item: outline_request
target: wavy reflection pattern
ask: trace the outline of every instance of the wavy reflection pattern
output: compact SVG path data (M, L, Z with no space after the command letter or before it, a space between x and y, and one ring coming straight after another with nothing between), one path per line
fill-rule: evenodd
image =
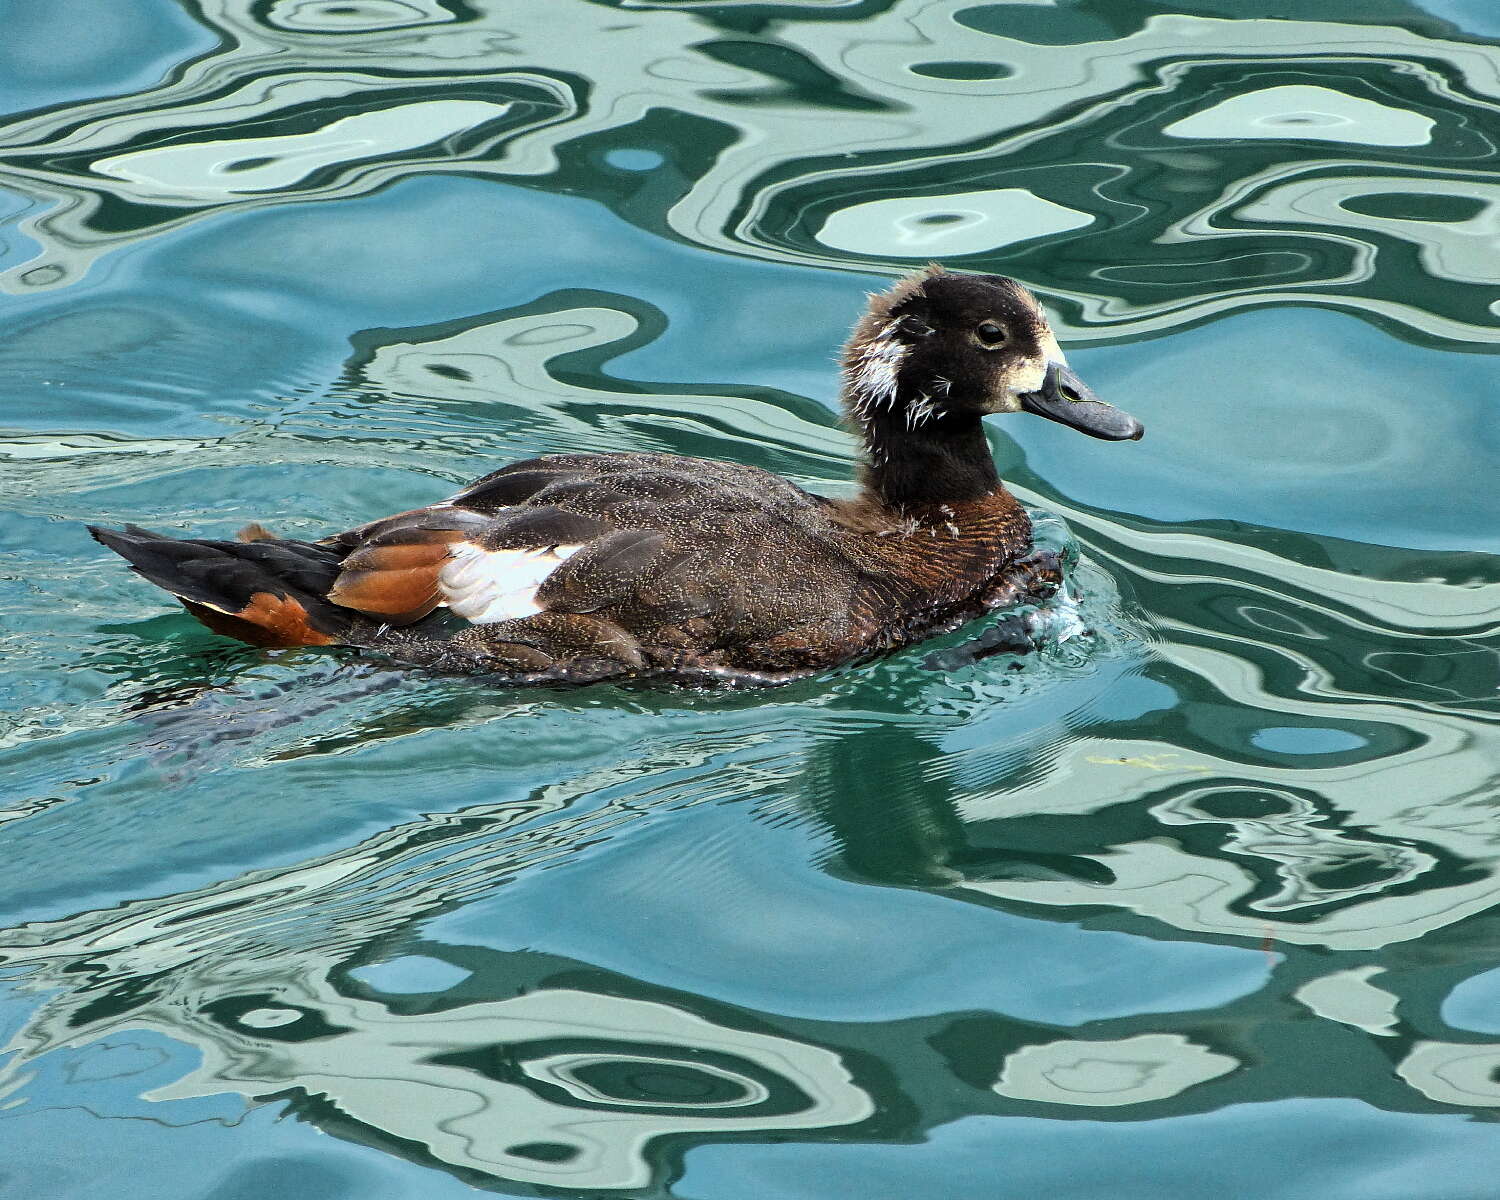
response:
M718 1138L908 1140L971 1112L1129 1121L1312 1093L1372 1098L1391 1111L1477 1112L1498 1106L1496 996L1500 768L1500 569L1480 550L1416 551L1226 521L1149 520L1072 501L1004 446L1005 474L1029 502L1062 515L1085 550L1083 609L1052 613L1071 638L1040 665L994 671L957 635L935 660L888 662L757 709L768 760L727 772L716 751L748 736L730 715L683 740L655 732L628 765L513 801L434 812L305 860L0 931L0 956L35 1002L0 1078L0 1119L59 1092L100 1110L90 1085L136 1070L152 1103L281 1098L312 1123L468 1178L583 1190L661 1187L683 1145ZM0 260L0 286L20 297L66 291L121 249L221 215L368 195L410 175L445 173L594 198L651 234L732 257L886 274L931 258L1037 281L1071 341L1117 342L1183 329L1236 309L1293 303L1355 311L1408 338L1486 350L1497 341L1495 127L1500 51L1440 22L1241 20L1103 3L597 4L551 0L204 0L194 11L219 42L144 91L18 114L0 132L0 200L21 235ZM846 1022L801 1020L639 982L577 958L410 942L423 921L636 829L655 810L714 798L827 838L832 873L980 908L1139 937L1261 949L1279 958L1261 989L1214 1010L1052 1023L971 1011ZM405 454L438 479L463 479L478 458L572 449L672 449L752 461L824 489L847 474L848 444L822 405L784 393L657 383L605 365L662 334L663 313L621 294L541 290L529 304L357 335L343 378L273 380L262 410L193 425L180 403L214 367L186 314L78 308L7 339L11 358L39 378L62 347L102 380L137 353L170 360L136 430L24 430L2 442L8 495L29 514L84 516L80 494L168 481L189 469L376 470ZM0 816L20 827L112 776L149 716L154 755L183 758L169 783L232 768L254 774L515 713L516 707L407 702L372 689L332 715L283 691L247 699L241 661L184 650L158 677L117 637L79 657L73 639L113 629L123 601L79 580L79 563L40 552L21 564L29 586L77 618L53 637L7 634L11 663L75 663L106 678L97 697L58 693L18 707L0 751L25 751L26 785ZM1055 699L1079 678L1137 690L1134 717ZM1042 731L1006 713L1018 693L1041 704ZM231 515L192 495L171 512L183 520ZM1305 1062L1334 1064L1310 1084Z
M14 117L2 130L0 183L33 204L20 228L40 249L0 274L0 285L18 293L67 285L112 249L214 212L362 194L413 172L457 171L608 196L624 217L708 248L825 266L890 268L934 258L1037 280L1062 306L1066 335L1076 340L1156 333L1237 308L1290 298L1364 312L1434 338L1492 344L1497 326L1483 264L1493 241L1494 121L1500 74L1494 47L1387 24L1228 19L1162 11L1129 27L1058 38L1059 15L1043 35L1025 6L953 0L899 4L847 21L789 4L774 36L736 37L731 5L646 5L628 22L611 5L571 3L564 22L548 0L504 4L205 0L199 16L223 41L153 90ZM642 198L620 191L622 154L660 158L664 145L685 177L679 194ZM1418 297L1398 285L1410 253L1432 266ZM674 127L692 137L653 137Z
M1372 827L1341 836L1304 811L1299 844L1291 821L1263 808L1237 824L1241 846L1164 847L1156 859L1129 843L1097 850L1064 824L1059 791L1128 771L1152 777L1140 800L1159 819L1158 797L1204 769L1151 746L1060 736L1050 764L1017 767L1013 748L981 735L958 751L940 748L936 730L982 732L1001 697L974 695L957 716L894 725L907 693L862 679L791 752L782 734L748 757L714 721L633 760L584 773L518 800L427 814L326 854L206 886L0 931L0 966L38 1001L0 1068L1 1119L61 1103L115 1118L139 1115L113 1082L128 1078L145 1106L167 1105L177 1121L239 1119L225 1097L278 1102L324 1130L479 1182L496 1181L588 1191L660 1187L688 1147L722 1139L916 1139L959 1114L980 1112L1133 1120L1308 1093L1309 1079L1289 1066L1308 1057L1326 1064L1318 1094L1363 1096L1379 1090L1395 1108L1429 1112L1497 1105L1494 1042L1455 1040L1468 1017L1445 1001L1441 1016L1422 1003L1452 973L1437 939L1368 967L1328 971L1327 950L1348 950L1353 917L1362 945L1464 920L1457 948L1496 935L1493 915L1475 923L1438 885L1403 908L1383 897L1386 880L1339 890L1335 921L1309 922L1278 894L1241 942L1273 941L1286 956L1262 989L1203 1012L1145 1012L1069 1025L970 1010L879 1020L831 1021L792 1017L656 986L563 955L424 941L421 926L592 847L633 837L660 812L677 822L729 798L778 823L795 795L839 847L837 869L865 878L918 880L953 900L992 906L1011 899L1116 912L1091 926L1130 928L1132 911L1187 931L1220 934L1252 873L1226 884L1214 869L1232 855L1311 865L1382 843ZM1031 859L996 849L1026 841L1017 831L1040 818L1072 852ZM1482 1010L1494 982L1481 976L1458 989L1463 1007ZM848 767L879 746L884 769L877 789ZM925 711L968 690L935 675ZM1351 1052L1350 1030L1389 1050ZM1197 790L1194 801L1221 823L1234 823ZM1245 835L1256 824L1278 842L1268 848ZM388 714L409 739L422 725ZM343 740L301 752L337 755ZM1393 1064L1404 1090L1387 1088Z
M157 1063L160 1037L194 1052L149 1076L148 1102L283 1098L320 1127L476 1179L595 1189L641 1188L667 1177L683 1144L739 1136L915 1137L953 1112L952 1080L965 1084L960 1111L1117 1114L1201 1111L1249 1095L1303 1095L1304 1079L1257 1081L1255 1045L1304 1035L1283 997L1316 1016L1335 1056L1341 1029L1396 1040L1400 1108L1478 1108L1500 1103L1491 1078L1495 1043L1455 1040L1455 1028L1422 1008L1435 936L1474 937L1496 903L1494 805L1500 576L1482 556L1434 553L1420 569L1383 548L1278 532L1274 539L1106 516L1021 486L1022 494L1061 513L1088 551L1087 670L1122 654L1164 694L1191 699L1192 724L1163 729L1078 715L1055 737L1026 745L967 733L1008 698L993 683L935 674L916 691L900 663L881 664L817 693L831 709L800 763L780 745L774 772L730 773L693 739L518 801L431 815L331 854L200 889L7 931L0 956L43 1001L9 1046L15 1055L0 1083L18 1112L61 1075L80 1088L98 1076L82 1059L127 1043ZM704 776L698 802L733 798L777 812L802 795L855 875L920 881L959 901L1095 916L1096 927L1138 930L1137 920L1233 944L1275 945L1290 965L1238 1010L1248 1034L1226 1040L1211 1019L1172 1014L1098 1022L1081 1037L995 1015L937 1014L917 1022L804 1023L642 985L577 961L427 945L423 1004L360 982L419 923L596 842L623 836L658 803L678 804L695 789L656 781L685 769ZM274 434L315 454L338 437L378 462L415 422L435 441L462 437L505 408L509 435L535 446L679 444L684 422L721 452L816 480L840 470L848 445L816 408L654 386L649 405L601 363L652 336L661 318L625 297L558 293L520 309L361 336L340 387L287 409ZM346 707L320 743L308 718L275 694L266 703L292 743L264 758L332 754L427 726L394 708L352 733ZM190 757L186 775L213 764L226 711L252 721L246 698L233 696L161 728ZM1101 567L1151 614L1159 636L1148 660L1109 631ZM1037 823L1068 853L997 868L992 847L1022 842ZM1336 1094L1365 1095L1392 1067L1384 1057L1355 1062L1328 1086ZM1384 966L1328 971L1325 953L1383 950ZM872 790L857 766L865 743L887 769ZM220 441L193 446L240 462L245 447ZM898 735L888 722L916 713L923 736Z
M393 935L556 858L578 842L609 836L634 820L639 794L601 805L578 805L581 799L674 770L705 770L708 755L687 748L589 774L521 802L468 809L392 828L355 847L287 869L262 871L225 885L9 931L0 962L28 969L27 986L45 993L67 983L11 1041L0 1089L12 1113L27 1106L33 1088L66 1079L63 1097L91 1105L89 1086L118 1072L73 1069L101 1046L155 1046L154 1035L190 1048L193 1066L142 1093L152 1104L239 1093L248 1101L289 1096L298 1112L333 1132L378 1143L475 1180L493 1179L582 1190L646 1187L665 1168L653 1147L661 1139L820 1132L868 1122L876 1104L835 1048L692 997L667 995L579 963L544 956L434 947L397 963L422 965L423 983L381 987L390 965L358 968ZM157 1050L141 1069L166 1062Z

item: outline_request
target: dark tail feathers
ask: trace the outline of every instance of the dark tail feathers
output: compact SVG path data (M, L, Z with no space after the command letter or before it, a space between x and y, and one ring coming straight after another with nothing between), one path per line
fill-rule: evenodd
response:
M99 542L124 557L138 574L177 597L193 615L213 630L258 646L279 647L334 644L343 641L361 618L325 598L338 576L344 551L305 542L270 538L257 529L248 541L176 539L128 525L120 532L89 525L89 532Z

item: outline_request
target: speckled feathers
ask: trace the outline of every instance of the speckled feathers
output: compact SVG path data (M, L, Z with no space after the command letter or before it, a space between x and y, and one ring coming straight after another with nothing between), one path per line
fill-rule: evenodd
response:
M1025 512L999 481L979 419L987 413L1011 411L1063 361L1040 307L1023 287L1002 277L955 275L933 267L872 298L843 353L845 409L863 445L860 495L850 500L825 500L756 467L660 454L553 455L508 465L431 506L370 523L312 544L276 538L257 525L239 543L172 539L137 531L95 534L216 629L265 645L344 643L378 649L401 660L444 668L497 672L511 680L588 680L645 674L761 682L791 678L902 644L982 608L989 598L1044 589L1056 580L1055 566L1025 560L1031 532Z

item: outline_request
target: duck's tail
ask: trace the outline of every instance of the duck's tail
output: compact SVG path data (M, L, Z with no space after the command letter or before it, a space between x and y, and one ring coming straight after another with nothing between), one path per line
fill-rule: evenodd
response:
M122 531L89 526L91 536L126 559L138 574L174 595L196 618L215 631L261 647L282 647L341 644L354 635L367 619L327 599L346 551L333 547L273 537L255 525L248 528L238 541L173 538L128 525Z

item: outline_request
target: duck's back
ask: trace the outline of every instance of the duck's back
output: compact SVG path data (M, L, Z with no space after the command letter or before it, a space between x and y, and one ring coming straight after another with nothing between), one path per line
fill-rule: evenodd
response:
M511 464L434 506L349 531L327 542L347 552L344 570L330 592L333 601L372 617L408 624L441 604L475 624L452 639L448 653L478 656L545 671L548 659L618 655L634 670L791 672L831 665L867 649L886 648L974 592L1028 540L1024 515L1007 492L992 498L984 512L949 514L956 520L979 519L966 528L947 520L920 529L893 519L883 525L755 467L666 454L559 455Z
M438 583L451 609L481 622L462 639L467 645L498 644L518 632L509 622L545 613L585 616L629 632L653 667L675 666L688 657L700 666L739 664L769 671L805 661L810 652L827 658L856 636L856 598L867 575L850 553L858 537L837 522L829 503L768 472L745 465L663 455L559 456L517 463L476 482L446 503L484 517L450 553ZM532 566L541 576L527 594Z
M584 680L644 673L787 677L894 647L989 605L1012 602L1057 578L1056 561L1029 554L1030 522L999 478L981 419L992 414L1028 411L1112 441L1139 438L1140 423L1100 402L1068 367L1036 299L1013 279L949 274L933 267L872 298L844 349L841 400L861 444L858 494L852 500L823 500L757 467L657 454L558 455L511 464L433 506L391 516L315 543L277 538L254 526L234 542L165 537L137 528L93 533L218 631L264 646L347 644L382 649L407 661L498 672L515 679ZM443 611L468 623L454 630Z
M313 543L286 541L253 526L237 542L167 538L132 528L94 533L217 631L265 646L351 644L383 649L411 662L522 677L581 680L642 673L783 677L827 667L917 636L974 602L1030 540L1026 515L1003 488L973 504L941 507L924 521L864 504L819 498L758 467L654 454L558 455L515 463L426 508L403 512ZM454 632L438 619L444 609L468 624Z

